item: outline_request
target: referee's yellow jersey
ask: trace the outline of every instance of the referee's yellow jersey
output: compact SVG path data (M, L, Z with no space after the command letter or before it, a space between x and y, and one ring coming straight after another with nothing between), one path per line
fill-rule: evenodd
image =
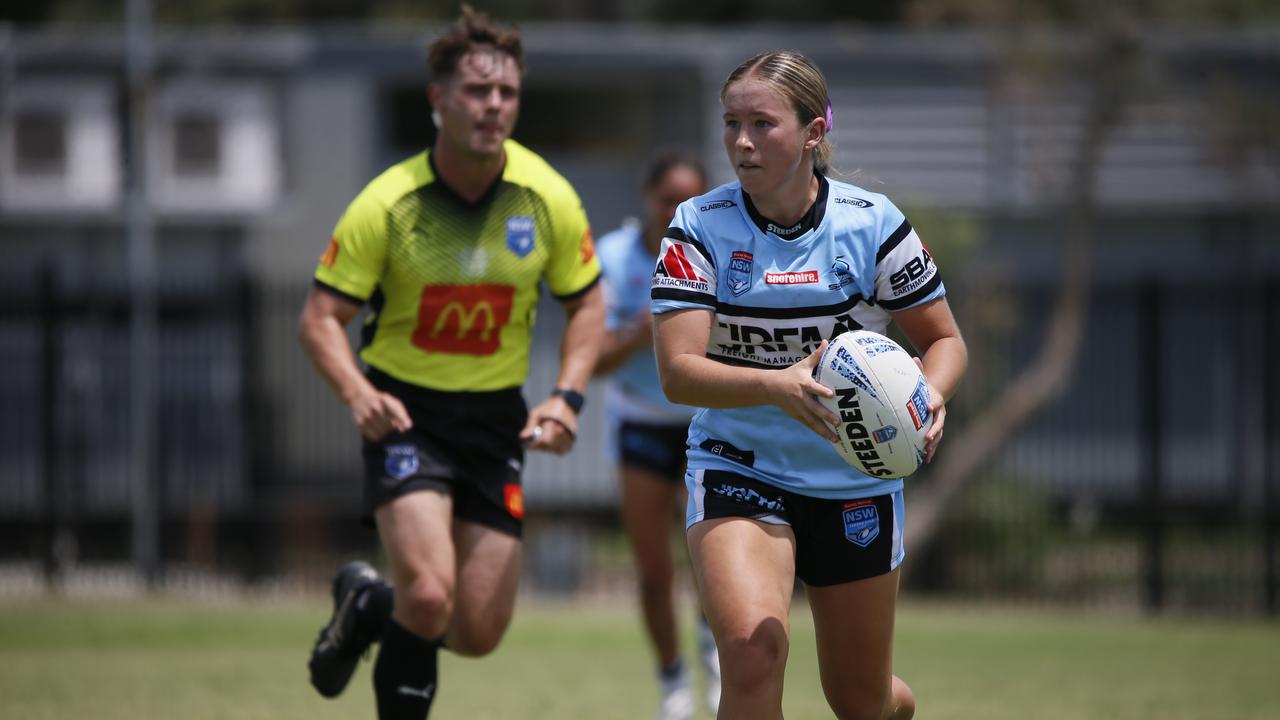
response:
M529 351L540 280L562 301L582 296L599 280L600 272L586 215L574 188L540 157L512 140L507 141L504 173L487 194L474 204L463 200L437 178L428 150L393 166L371 182L346 209L315 272L315 285L355 302L372 304L360 355L366 363L399 380L439 391L488 391L520 386L527 377Z

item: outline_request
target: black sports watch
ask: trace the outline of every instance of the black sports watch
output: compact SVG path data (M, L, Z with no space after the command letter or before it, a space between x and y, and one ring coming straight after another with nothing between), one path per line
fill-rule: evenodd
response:
M585 397L580 393L572 389L557 387L551 391L550 395L561 397L569 407L573 410L575 414L579 414L585 402Z

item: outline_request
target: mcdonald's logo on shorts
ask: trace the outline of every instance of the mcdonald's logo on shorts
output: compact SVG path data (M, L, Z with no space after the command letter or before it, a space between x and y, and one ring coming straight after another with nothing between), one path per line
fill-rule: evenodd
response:
M428 351L466 355L490 355L496 352L500 344L501 329L509 322L515 290L513 285L426 285L423 289L419 310L419 324L412 337L413 344Z

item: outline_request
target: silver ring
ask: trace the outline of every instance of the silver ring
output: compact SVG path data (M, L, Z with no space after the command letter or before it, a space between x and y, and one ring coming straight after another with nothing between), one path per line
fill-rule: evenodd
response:
M544 433L543 429L541 425L536 425L532 432L532 437L531 442L535 443L539 441Z

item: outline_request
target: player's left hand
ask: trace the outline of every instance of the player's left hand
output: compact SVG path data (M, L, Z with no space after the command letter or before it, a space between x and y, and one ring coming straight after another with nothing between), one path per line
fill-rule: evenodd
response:
M946 414L946 409L942 393L930 382L926 376L925 380L929 393L929 408L930 414L933 419L930 429L926 432L925 439L926 463L931 462L933 456L942 437ZM912 357L923 374L925 369L919 357Z
M518 437L528 450L549 452L559 455L566 454L573 446L578 429L578 417L564 400L557 396L551 396L530 410L525 426Z

